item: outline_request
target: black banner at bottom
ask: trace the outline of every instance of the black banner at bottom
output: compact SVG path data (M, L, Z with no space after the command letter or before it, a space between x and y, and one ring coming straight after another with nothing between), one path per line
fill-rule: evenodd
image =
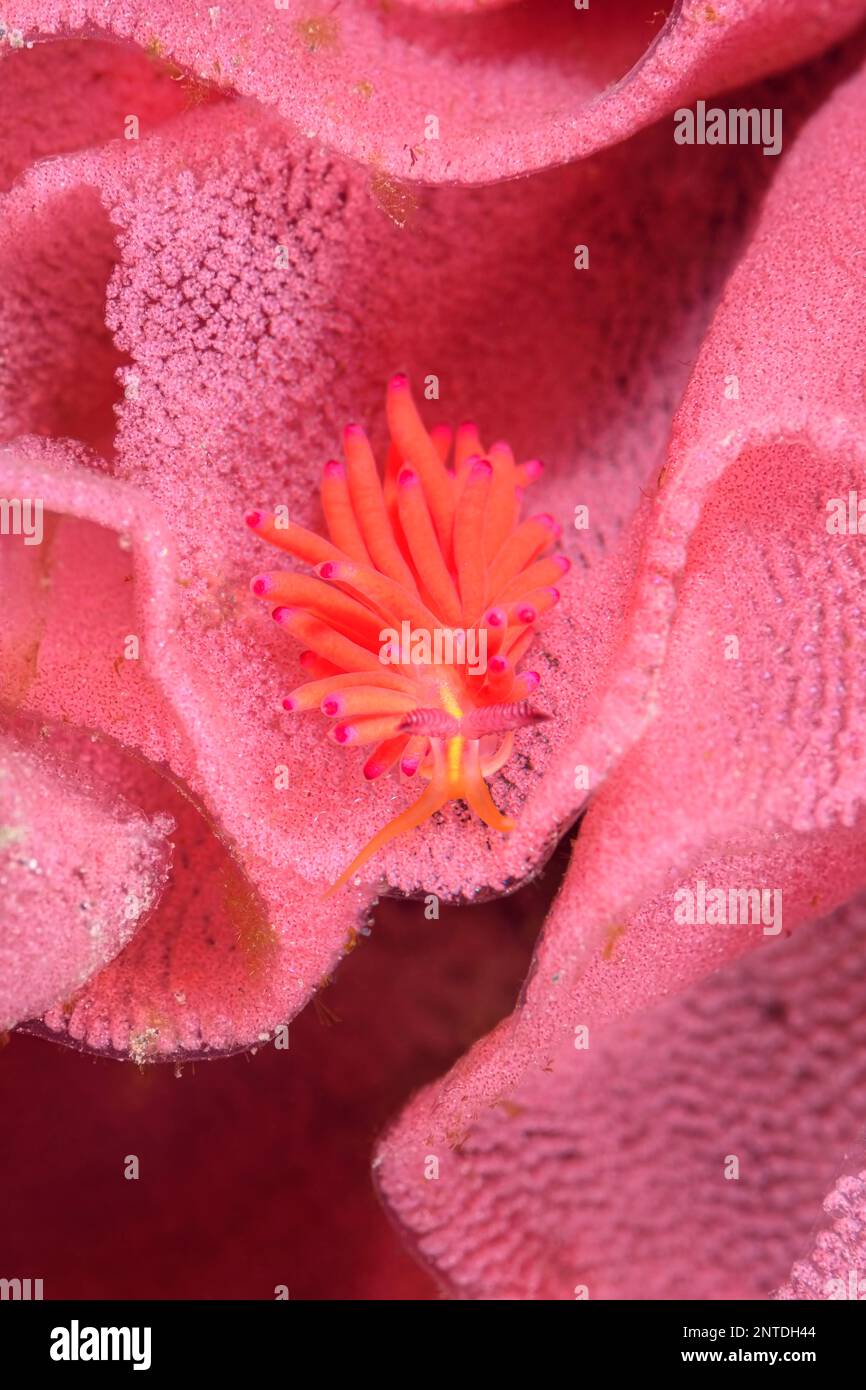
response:
M298 1356L317 1359L331 1374L343 1350L356 1374L370 1355L385 1360L384 1346L374 1347L375 1315L371 1304L363 1304L364 1320L354 1330L350 1305L293 1301L253 1302L28 1302L0 1301L0 1345L4 1364L24 1373L33 1370L59 1380L72 1376L99 1377L101 1371L156 1379L191 1372L230 1375L268 1365L297 1369ZM556 1338L575 1337L570 1350L612 1369L665 1374L678 1366L687 1372L706 1366L810 1367L823 1378L856 1364L865 1326L858 1301L831 1302L675 1303L577 1301L538 1312L531 1307L497 1330L497 1315L489 1310L471 1315L465 1305L452 1304L463 1336L477 1332L485 1339L475 1345L489 1372L498 1352L512 1360L514 1334L526 1316L526 1333L550 1329ZM417 1317L425 1328L424 1369L429 1373L440 1345L444 1373L454 1375L454 1345L430 1339L429 1333L452 1328L447 1302L417 1303L413 1314L402 1304L395 1347L399 1347ZM464 1370L471 1357L464 1341L460 1359ZM343 1323L335 1337L335 1309Z

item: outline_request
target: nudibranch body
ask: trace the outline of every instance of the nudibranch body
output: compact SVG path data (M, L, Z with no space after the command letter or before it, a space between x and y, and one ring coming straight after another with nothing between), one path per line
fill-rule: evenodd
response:
M421 775L429 784L419 799L379 831L332 886L339 887L392 838L418 826L451 799L463 799L490 828L508 833L515 823L497 809L485 782L509 760L515 730L548 717L530 704L540 676L517 668L532 642L537 620L560 599L556 583L569 567L566 557L549 553L561 530L549 514L518 520L523 493L543 469L537 460L517 464L508 445L498 442L485 451L474 424L425 430L405 376L397 375L388 383L386 405L391 442L382 479L366 434L355 424L344 429L344 462L325 463L320 496L330 540L272 513L250 512L246 522L258 535L313 568L313 574L275 570L254 578L251 591L272 605L272 617L305 647L300 660L310 678L282 702L292 712L319 710L336 720L330 737L341 746L371 746L363 774L373 780L398 765L406 776Z

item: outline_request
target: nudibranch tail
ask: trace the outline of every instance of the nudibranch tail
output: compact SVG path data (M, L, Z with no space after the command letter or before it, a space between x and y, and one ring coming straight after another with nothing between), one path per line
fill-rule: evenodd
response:
M550 553L561 530L547 513L519 519L523 493L541 474L543 465L535 459L518 464L510 447L500 440L485 451L476 425L424 427L403 374L388 383L386 409L391 441L382 478L364 429L348 424L343 435L344 459L325 462L321 482L321 503L329 540L274 513L251 511L245 520L255 533L308 566L313 572L267 571L252 580L251 591L271 606L273 619L302 644L301 663L307 679L282 701L287 712L318 710L335 720L330 738L343 746L368 748L363 776L374 781L398 765L406 778L419 775L429 783L420 798L377 832L328 891L336 891L394 837L415 829L450 800L461 799L492 829L507 834L515 822L497 808L486 783L511 757L514 732L548 718L529 699L539 685L538 672L517 670L532 642L537 621L559 601L558 583L570 566L565 556Z

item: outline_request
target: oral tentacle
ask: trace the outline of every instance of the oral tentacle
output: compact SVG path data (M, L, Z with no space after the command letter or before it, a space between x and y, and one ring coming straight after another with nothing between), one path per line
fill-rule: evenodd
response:
M353 508L345 465L336 460L330 460L324 465L321 486L321 498L323 511L332 543L349 557L362 564L368 565L372 563Z
M408 740L405 736L395 736L376 745L364 765L363 774L366 780L376 780L390 770L396 765L407 746Z
M303 670L314 680L320 680L335 676L348 674L332 662L325 659L312 650L302 650L298 659Z
M570 562L566 557L559 555L538 560L516 576L499 591L498 600L503 605L519 601L528 593L536 589L555 587L570 568Z
M402 458L410 463L420 474L440 544L445 554L449 555L454 517L454 498L448 473L436 448L421 420L411 394L408 379L402 374L397 374L389 381L386 396L386 412L391 435Z
M512 452L506 444L500 443L491 447L487 456L493 471L485 521L483 542L486 563L488 567L514 529L518 507L516 492L515 466Z
M283 708L288 712L298 713L319 710L323 699L334 692L359 686L369 687L372 682L383 691L400 691L414 699L410 680L396 674L383 670L378 672L339 673L303 684L291 692L282 702Z
M358 685L354 687L328 693L321 701L321 710L326 716L343 718L362 716L378 716L390 713L401 716L413 707L413 697L411 693L394 690L387 690L373 686Z
M432 630L438 626L437 616L420 600L413 580L413 588L409 590L399 582L366 566L362 566L347 562L327 562L317 567L317 573L323 580L336 582L348 586L358 595L363 595L398 626L406 618L414 628Z
M378 851L395 838L418 827L444 806L450 798L443 778L434 777L433 781L418 800L407 808L375 834L326 892L323 896L328 897L352 878Z
M449 426L440 424L434 427L429 431L429 435L443 465L447 466L453 440L453 432Z
M331 542L311 531L288 520L283 524L276 514L256 510L246 514L246 523L258 536L305 563L314 566L328 560L344 560L349 558Z
M426 736L413 736L409 740L404 753L400 761L400 768L404 775L410 778L416 775L429 749L429 741Z
M535 623L537 619L554 607L560 597L559 590L552 587L531 590L522 598L513 604L509 612L509 620L512 625L526 625Z
M477 427L473 422L464 422L458 428L455 434L455 453L454 464L456 477L460 477L466 469L471 459L484 456L484 450Z
M514 739L513 732L508 732L495 750L488 756L480 755L480 767L482 776L486 781L493 777L501 768L505 766L512 756ZM479 747L484 748L482 743Z
M411 592L416 589L415 580L396 542L385 503L384 495L373 453L363 429L356 425L348 425L344 431L344 449L347 461L349 491L363 540L373 563L381 573Z
M348 721L339 723L333 726L329 733L330 740L341 746L349 746L358 747L376 744L395 736L395 718L393 714L359 716Z
M479 747L477 741L467 741L462 752L462 774L460 784L462 797L480 819L492 829L501 833L510 833L516 823L511 817L503 814L495 804L481 772Z
M530 459L516 466L516 479L518 487L524 489L538 479L544 471L544 463L537 459Z
M446 622L453 626L460 624L462 613L460 597L437 542L434 526L421 484L420 474L406 467L399 475L397 489L398 514L416 571L430 601Z
M288 631L316 654L339 670L350 671L376 671L381 667L378 655L339 633L325 623L299 609L284 606L273 610L272 617L283 629Z
M502 602L503 591L537 556L554 542L560 532L552 516L542 514L529 518L521 523L500 548L490 565L488 576L491 592L496 594L497 602Z
M493 474L488 460L478 459L470 465L454 527L454 553L464 626L473 627L483 609L487 588L487 568L484 555L484 527Z
M338 590L315 577L284 571L262 573L251 582L251 590L256 596L266 598L275 605L306 610L319 619L335 628L338 632L377 653L380 646L379 633L382 624L369 609L355 598Z

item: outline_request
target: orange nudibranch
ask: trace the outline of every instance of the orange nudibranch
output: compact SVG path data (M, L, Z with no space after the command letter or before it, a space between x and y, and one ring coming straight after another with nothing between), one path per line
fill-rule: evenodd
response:
M548 554L562 531L549 514L518 518L524 490L543 470L537 459L517 464L508 445L498 442L485 451L474 425L426 430L413 400L407 377L400 373L387 383L386 408L391 441L382 478L365 432L353 423L344 430L344 460L324 464L320 496L329 539L263 511L248 512L247 523L256 534L310 566L314 574L274 570L253 578L251 591L271 605L273 618L303 645L302 664L310 677L282 702L288 712L319 710L336 721L330 735L338 744L369 748L363 774L371 781L398 765L407 777L418 773L430 783L419 799L383 828L365 846L329 891L339 888L391 839L418 826L451 799L463 799L490 828L509 833L515 822L497 809L486 782L511 756L514 730L547 718L529 700L540 681L537 672L517 670L532 641L537 620L560 599L555 583L571 566L565 556Z

